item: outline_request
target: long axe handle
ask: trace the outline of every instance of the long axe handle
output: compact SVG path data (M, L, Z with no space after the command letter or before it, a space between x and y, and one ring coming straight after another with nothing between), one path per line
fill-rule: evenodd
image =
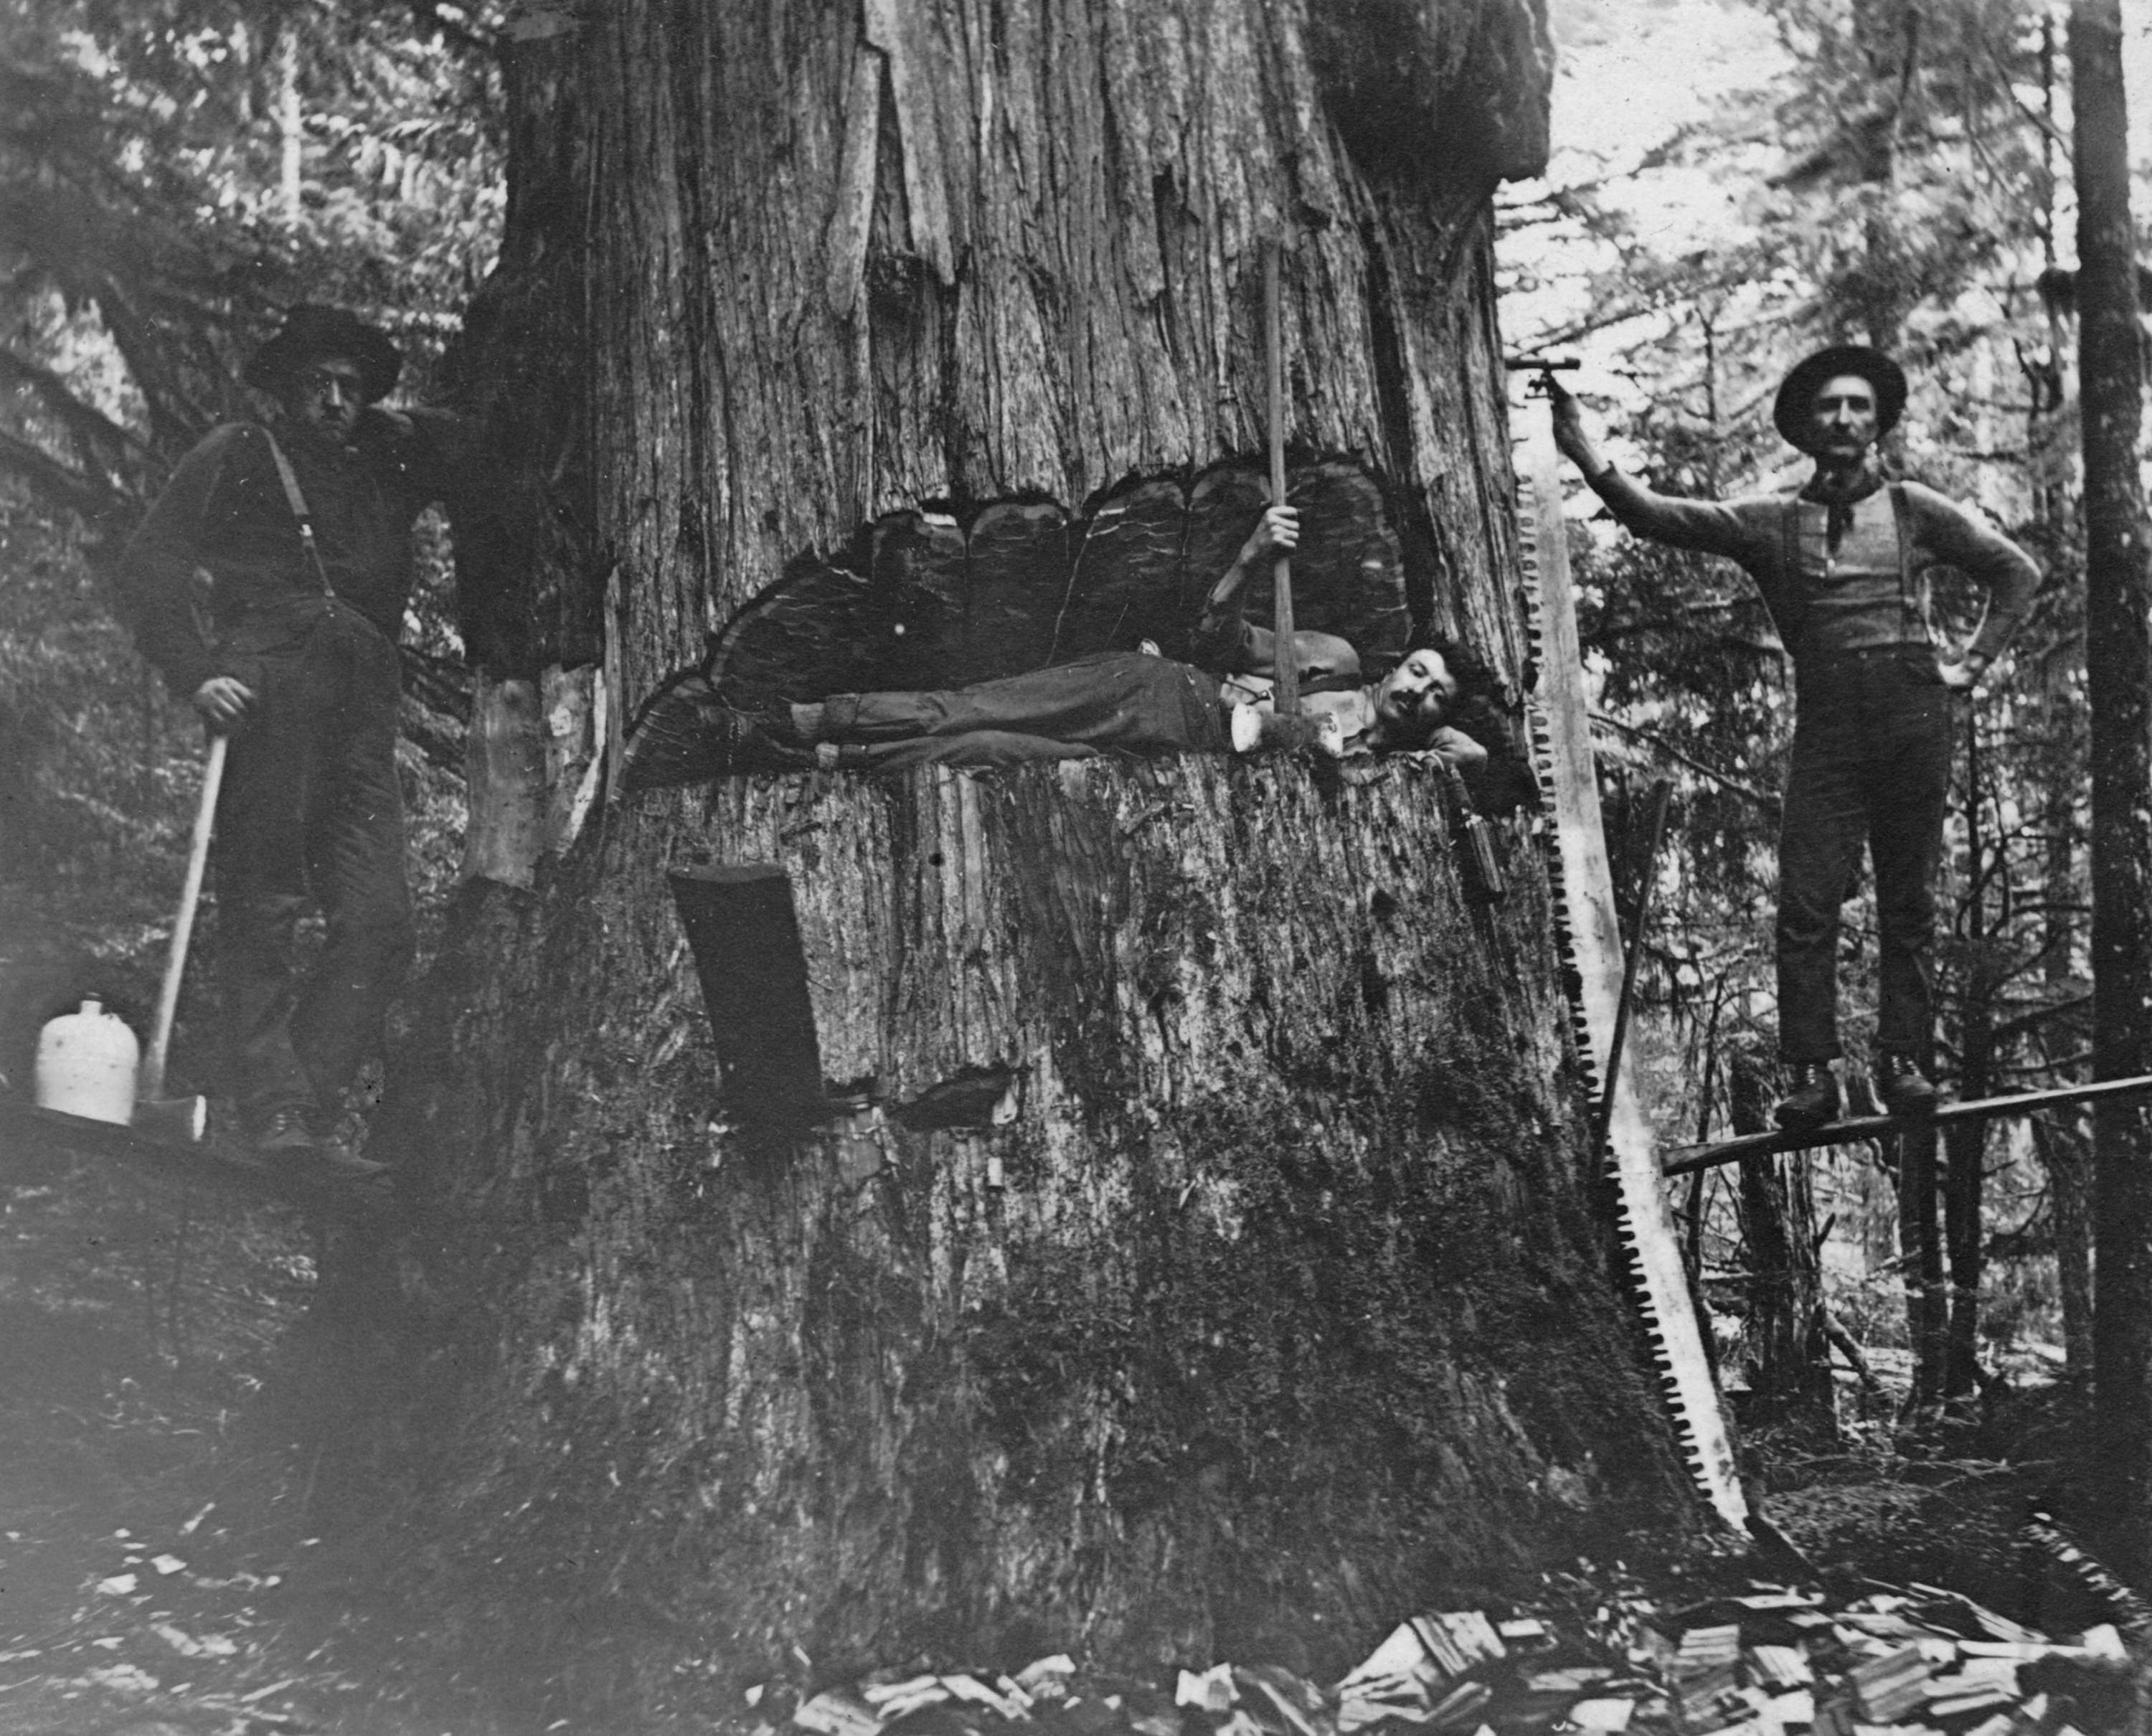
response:
M1270 486L1272 505L1286 504L1287 484L1284 454L1284 398L1280 304L1279 245L1274 241L1265 246L1263 283L1267 377ZM1273 580L1274 710L1279 716L1296 716L1300 711L1299 678L1290 558L1282 553L1276 559Z
M220 733L211 735L190 841L184 881L150 1041L138 1079L138 1099L148 1102L162 1097L169 1044L215 823L215 815L226 760L230 737Z

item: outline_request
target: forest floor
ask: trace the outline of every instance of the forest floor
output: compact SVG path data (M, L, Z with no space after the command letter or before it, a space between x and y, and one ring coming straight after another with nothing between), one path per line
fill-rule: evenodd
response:
M302 1315L315 1282L316 1234L296 1213L98 1160L0 1145L0 1728L13 1736L266 1736L273 1732L331 1731L367 1736L495 1730L454 1681L424 1678L379 1649L405 1631L345 1552L325 1546L304 1455L279 1437L261 1398L287 1328Z
M715 1723L707 1707L593 1709L549 1704L541 1683L491 1684L424 1644L424 1612L398 1606L351 1537L333 1535L312 1506L310 1469L260 1398L314 1285L317 1232L297 1214L99 1160L0 1148L0 1729L16 1736L254 1736L312 1731L364 1736L489 1736L723 1728L765 1736L789 1723L824 1736L864 1736L897 1724L873 1709L921 1661L830 1695L803 1677ZM2017 1523L2053 1475L2051 1408L2034 1392L2002 1424L1962 1421L1910 1435L1874 1426L1820 1449L1762 1437L1759 1467L1774 1520L1834 1571L1840 1634L1924 1607L1874 1583L1941 1585L2034 1626L2058 1639L2113 1620L2114 1613L2028 1558ZM1662 1678L1672 1680L1683 1637L1759 1570L1720 1556L1653 1586L1601 1563L1551 1577L1541 1601L1494 1612L1496 1618L1549 1614L1548 1655L1483 1674L1509 1699L1454 1706L1469 1718L1419 1722L1421 1729L1553 1730L1556 1709L1631 1703L1637 1731L1668 1727L1637 1676L1636 1639L1657 1628ZM1280 1718L1183 1710L1166 1683L1115 1684L1109 1727L1143 1736L1261 1736ZM1909 1728L1992 1732L2129 1728L2119 1653L2106 1665L2108 1705L2013 1723L2000 1711ZM1322 1736L1349 1728L1336 1696L1276 1678L1307 1698L1305 1729L1286 1718L1277 1736ZM1265 1714L1272 1700L1242 1669L1199 1692L1231 1694L1236 1680ZM1574 1676L1566 1690L1528 1692L1526 1684ZM1766 1725L1737 1718L1727 1727L1763 1736ZM1718 1730L1716 1716L1681 1728Z

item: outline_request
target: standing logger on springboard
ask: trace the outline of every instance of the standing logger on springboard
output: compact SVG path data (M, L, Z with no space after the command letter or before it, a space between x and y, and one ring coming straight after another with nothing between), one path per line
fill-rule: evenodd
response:
M1814 475L1798 492L1715 502L1658 495L1604 461L1584 428L1578 401L1549 376L1556 444L1625 528L1657 542L1732 559L1754 579L1794 662L1798 697L1792 764L1782 811L1776 941L1780 1051L1789 1087L1774 1113L1781 1126L1812 1129L1839 1114L1836 966L1840 907L1856 884L1864 843L1873 860L1880 940L1875 1084L1890 1113L1914 1115L1933 1112L1936 1089L1921 1068L1932 1037L1933 882L1941 857L1952 732L1952 695L1974 690L2022 619L2041 580L2025 551L1932 489L1886 479L1875 447L1898 423L1908 391L1905 373L1888 356L1863 346L1835 346L1806 357L1788 373L1774 400L1774 421L1783 437L1815 460ZM1939 657L1931 623L1929 573L1938 565L1958 569L1986 591L1988 607L1980 627L1957 655Z

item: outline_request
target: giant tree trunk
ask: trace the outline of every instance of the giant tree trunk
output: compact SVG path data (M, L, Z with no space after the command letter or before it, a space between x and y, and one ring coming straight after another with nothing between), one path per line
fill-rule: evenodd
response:
M475 884L415 1008L381 1135L417 1169L424 1231L339 1262L322 1323L368 1338L398 1395L367 1439L424 1467L425 1523L502 1586L551 1597L556 1622L515 1603L495 1642L552 1644L624 1586L679 1618L652 1654L760 1670L794 1645L834 1661L1038 1640L1150 1663L1293 1632L1330 1668L1416 1603L1463 1596L1632 1525L1693 1523L1642 1345L1616 1283L1557 1000L1543 879L1521 825L1509 827L1511 898L1493 915L1463 900L1437 780L1403 766L1362 787L1291 764L1183 760L851 778L765 776L614 806L527 893ZM840 546L871 513L1039 493L1072 507L1129 472L1179 472L1261 448L1260 243L1282 237L1294 443L1357 455L1386 482L1415 617L1469 640L1515 696L1526 674L1489 253L1489 190L1543 149L1544 44L1525 0L1276 6L1253 0L1068 9L959 3L838 9L624 2L523 18L511 235L464 353L548 517L490 526L464 575L466 633L496 679L526 679L617 645L606 684L632 700L698 654L705 632L804 552ZM773 1130L718 1089L717 1056L756 1033L713 1028L664 871L701 861L787 871L818 1069L850 1108L811 1130Z
M2120 19L2116 0L2075 0L2069 23L2078 212L2081 404L2084 436L2088 676L2091 754L2094 1077L2114 1079L2152 1069L2152 590L2139 459L2142 394L2134 225L2131 221ZM2118 1524L2115 1546L2129 1572L2152 1571L2152 1119L2141 1103L2098 1105L2094 1116L2097 1206L2095 1385L2100 1455Z

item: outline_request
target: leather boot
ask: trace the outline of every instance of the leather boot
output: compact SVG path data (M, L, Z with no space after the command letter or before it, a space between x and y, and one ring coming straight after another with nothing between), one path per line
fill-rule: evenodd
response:
M1836 1118L1841 1104L1837 1077L1828 1063L1794 1063L1789 1069L1789 1088L1776 1106L1774 1119L1781 1128L1808 1129L1824 1125Z
M1911 1058L1885 1051L1875 1057L1875 1079L1878 1095L1887 1114L1908 1117L1924 1117L1933 1114L1937 1105L1937 1089Z

